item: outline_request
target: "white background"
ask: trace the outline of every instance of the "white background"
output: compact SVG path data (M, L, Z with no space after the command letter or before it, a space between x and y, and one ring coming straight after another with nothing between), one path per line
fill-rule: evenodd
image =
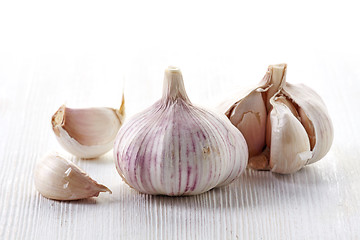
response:
M352 77L359 77L360 40L358 7L355 2L344 1L197 1L52 1L1 1L0 6L0 27L1 79L8 82L13 79L6 74L10 67L24 64L40 66L39 72L47 71L53 76L48 76L47 81L62 81L66 76L63 72L75 70L82 74L92 75L83 68L101 71L101 76L93 76L104 85L114 80L130 82L140 78L154 100L159 96L160 88L156 85L148 85L149 80L161 83L163 69L170 64L179 66L184 71L197 72L201 75L207 73L221 77L234 76L223 83L227 86L251 84L262 77L266 68L270 64L285 62L289 64L289 74L292 82L310 82L323 95L328 93L321 92L321 86L329 81L323 76L315 73L320 72L339 71ZM216 86L205 91L200 90L206 86L200 86L188 90L194 97L195 102L201 101L199 93L226 91ZM71 104L74 97L63 91L60 96L62 100ZM142 107L148 106L148 99L139 99ZM191 81L199 81L196 76L189 76ZM137 96L128 96L130 100L136 100ZM2 95L10 93L2 88Z
M55 237L61 239L79 238L200 239L204 238L251 239L347 239L359 237L360 207L359 156L359 140L360 66L359 6L354 1L114 1L0 1L0 182L0 238L18 239ZM63 152L53 136L50 126L50 117L64 101L70 106L106 106L117 107L120 103L122 90L125 91L128 117L145 108L161 96L163 70L169 65L176 65L182 69L188 94L194 103L213 106L234 87L255 84L263 77L268 64L288 63L288 82L303 82L315 89L323 98L333 119L335 130L334 144L328 155L321 161L291 176L282 176L266 172L248 171L232 185L193 198L176 198L152 197L139 194L122 183L114 167L111 152L96 161L85 161L74 158L65 152L63 154L77 163L97 180L113 189L113 195L101 194L99 198L72 203L47 200L37 193L32 182L33 169L37 160L45 153L52 150Z

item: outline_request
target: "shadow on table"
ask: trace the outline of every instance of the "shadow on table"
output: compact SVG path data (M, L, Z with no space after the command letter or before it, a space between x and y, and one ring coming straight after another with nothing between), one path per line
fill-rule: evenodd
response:
M103 193L97 198L91 198L74 201L55 201L40 197L40 201L39 205L43 208L57 209L59 203L66 208L77 205L81 205L96 209L100 207L105 208L117 209L117 211L132 211L139 216L145 213L148 215L155 211L170 211L200 212L204 210L217 211L241 211L247 209L258 209L270 207L276 208L303 202L312 202L315 195L318 201L322 201L330 197L336 185L333 173L324 171L316 166L309 166L292 175L286 175L276 174L266 171L256 171L248 169L236 180L228 186L214 189L199 195L191 196L172 197L166 196L155 196L140 193L122 183L111 186L113 194Z
M309 166L292 175L284 175L273 173L266 171L256 171L248 169L243 173L241 177L228 186L214 189L202 194L193 196L188 196L172 197L159 195L155 196L140 193L130 188L125 184L119 185L114 189L114 195L110 201L115 204L120 202L125 206L129 206L135 203L141 207L141 205L148 204L159 207L164 206L174 206L178 208L190 209L213 208L211 209L224 208L252 208L261 207L269 205L280 204L284 201L291 201L296 199L298 201L311 201L311 195L314 194L327 198L327 192L331 183L328 175L320 171L315 167Z

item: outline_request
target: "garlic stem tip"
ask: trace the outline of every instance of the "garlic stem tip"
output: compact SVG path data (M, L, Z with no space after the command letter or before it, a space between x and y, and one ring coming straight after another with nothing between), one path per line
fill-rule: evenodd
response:
M125 115L125 102L124 91L122 94L122 99L121 104L119 110L117 110L117 115L120 117L118 118L123 118Z
M112 192L109 188L104 185L100 185L101 192L109 192L107 193L112 194Z
M179 68L175 66L170 65L169 67L165 70L173 73L180 73L181 75L181 71L180 68Z

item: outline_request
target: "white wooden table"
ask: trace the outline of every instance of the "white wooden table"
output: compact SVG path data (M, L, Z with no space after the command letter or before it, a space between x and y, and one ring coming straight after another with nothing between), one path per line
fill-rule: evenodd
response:
M319 17L314 13L323 9L321 4L313 4L311 9L301 6L285 6L281 9L264 3L264 8L258 7L258 3L249 3L241 8L232 3L218 5L213 3L151 4L129 3L125 5L110 3L99 5L88 3L59 5L37 2L30 4L23 2L20 8L14 3L0 3L0 239L360 239L360 112L360 51L358 47L359 37L350 30L360 18L354 15L355 8L350 5L343 6L327 3L328 10ZM125 90L127 116L133 115L151 104L161 96L163 70L172 63L182 68L186 89L192 102L213 107L234 85L244 86L258 82L265 73L268 64L288 62L288 82L304 82L319 92L326 103L334 124L335 134L333 146L324 159L292 175L284 175L248 170L231 185L196 196L175 198L140 194L126 185L116 171L111 152L96 160L83 160L75 158L60 148L51 129L50 118L61 104L66 103L70 107L119 106L123 89ZM43 197L34 189L33 172L35 164L45 153L55 150L74 161L92 177L112 190L113 194L102 193L98 198L69 202L52 201ZM334 22L331 12L343 13L340 22ZM282 20L281 13L287 18L279 31L274 26ZM279 37L263 38L277 33L284 34ZM298 22L304 12L308 15L304 21ZM178 11L170 11L176 6Z

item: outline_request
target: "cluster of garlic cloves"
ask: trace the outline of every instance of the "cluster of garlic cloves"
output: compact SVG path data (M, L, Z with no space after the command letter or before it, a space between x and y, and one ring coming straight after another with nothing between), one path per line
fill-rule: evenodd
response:
M297 171L306 165L317 161L324 157L329 150L331 146L333 138L333 127L324 102L316 92L310 88L302 84L295 85L286 82L286 78L287 64L270 65L268 70L262 81L255 88L238 93L233 97L222 103L219 108L243 134L248 145L249 155L248 167L260 170L269 170L279 173L292 173Z
M45 156L42 160L38 162L35 168L34 179L36 189L46 198L57 200L77 200L92 197L97 197L100 192L110 192L112 191L105 186L98 183L92 179L82 170L72 162L55 153Z
M183 195L193 195L205 192L215 187L225 186L238 177L247 165L248 155L247 146L244 138L225 116L193 105L190 101L186 93L181 72L177 67L169 67L165 72L163 91L163 97L153 105L144 111L138 114L122 126L118 134L114 147L114 155L116 167L123 180L131 187L143 193L174 196Z
M80 158L96 158L108 152L113 146L115 138L124 120L125 114L124 98L123 96L120 109L104 108L106 107L91 108L77 109L69 108L64 105L62 105L52 117L52 127L58 141L65 150Z
M69 108L64 105L61 106L52 117L51 121L53 131L58 141L62 147L70 153L80 158L96 158L108 152L113 146L115 138L125 118L125 114L124 95L123 94L120 109L104 108L106 107L75 109ZM106 187L98 183L92 179L82 170L72 162L56 154L50 154L45 157L36 165L34 177L36 189L45 197L56 200L75 200L98 196L100 192L112 192Z

